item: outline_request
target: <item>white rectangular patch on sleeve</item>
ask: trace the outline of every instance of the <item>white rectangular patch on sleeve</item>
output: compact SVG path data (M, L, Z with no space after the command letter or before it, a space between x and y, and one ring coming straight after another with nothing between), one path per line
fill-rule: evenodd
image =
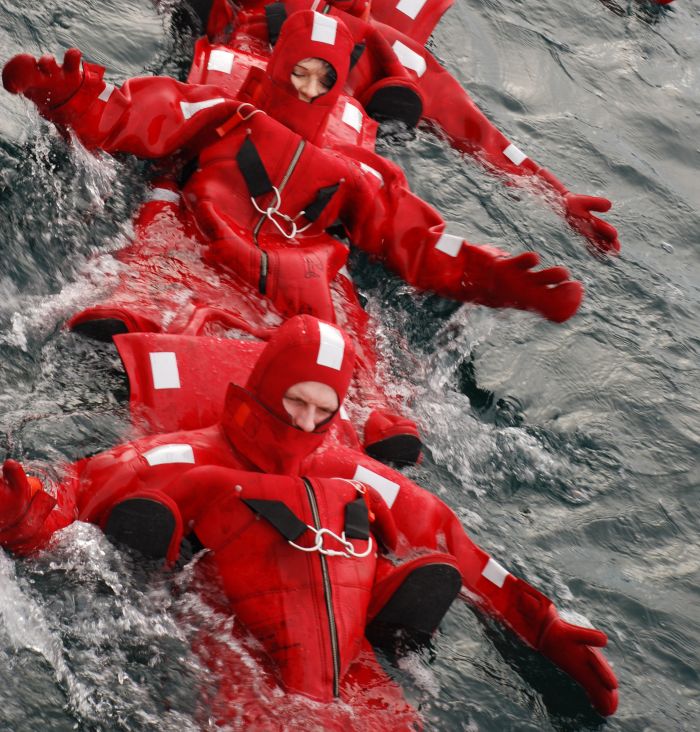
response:
M503 154L516 165L520 165L527 157L518 147L511 143L503 150Z
M443 233L440 237L435 246L436 249L452 257L457 257L462 246L463 240L462 238L451 234Z
M358 464L353 479L367 484L373 487L383 498L390 509L393 506L400 488L399 484L384 477Z
M147 201L161 201L165 202L178 203L180 199L180 196L178 192L165 188L156 187L151 190L147 197Z
M339 414L341 419L345 421L349 421L349 416L344 406L341 405L339 409Z
M396 9L400 12L412 19L416 18L418 14L423 8L427 0L400 0L396 6Z
M195 460L192 446L187 444L170 444L157 447L142 454L150 466L155 466L164 464L185 463L194 464Z
M311 39L312 41L324 43L331 45L335 44L337 25L337 19L314 11L314 18Z
M351 128L355 129L357 133L360 133L362 128L362 113L357 107L347 102L346 102L342 117L342 121Z
M210 54L207 65L207 70L230 74L232 70L235 57L233 53L227 50L219 49L213 49Z
M151 367L154 389L158 390L163 389L179 389L181 385L176 355L174 352L152 352L149 354Z
M327 323L319 322L320 340L319 350L317 358L317 364L337 370L341 369L343 360L345 343L340 331Z
M98 97L98 99L106 103L111 96L115 88L113 85L106 83L104 88Z
M427 64L423 57L397 39L392 46L395 53L402 65L406 68L412 70L420 77L424 74L427 68Z
M185 120L189 119L201 110L209 108L225 102L225 98L212 98L214 99L205 100L198 102L189 102L181 101L180 105L183 116Z
M489 560L482 571L482 575L491 582L500 588L502 588L509 573L505 568L492 558L489 558Z
M384 180L382 175L377 170L363 162L360 162L360 166L362 170L372 175L379 180L382 186L384 185Z

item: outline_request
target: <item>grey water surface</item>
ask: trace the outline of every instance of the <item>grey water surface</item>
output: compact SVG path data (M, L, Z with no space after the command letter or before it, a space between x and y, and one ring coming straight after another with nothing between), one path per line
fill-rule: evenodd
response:
M490 242L512 251L534 248L547 264L565 264L587 289L578 316L559 326L527 313L461 306L418 294L359 255L352 261L377 329L389 392L408 401L427 444L427 460L409 474L451 504L476 542L552 598L566 615L605 630L610 639L606 653L620 680L620 711L607 721L594 715L581 692L539 657L457 602L430 646L384 662L425 716L427 729L490 732L525 730L689 731L700 729L699 457L700 413L700 8L690 0L678 0L666 9L636 0L457 0L428 44L495 123L528 155L555 172L573 191L607 196L615 203L607 218L620 230L621 256L599 257L535 193L506 185L426 131L389 133L378 150L403 165L414 189L475 242ZM0 454L48 471L125 439L130 431L121 366L112 346L89 343L61 328L67 317L98 299L114 272L109 253L129 242L131 217L144 190L147 167L138 161L93 156L69 145L23 101L2 91L0 100ZM195 730L207 726L201 700L206 675L190 644L198 628L226 631L187 588L186 577L145 570L110 545L95 528L76 523L36 558L18 559L0 552L0 730ZM115 81L155 72L183 76L193 39L172 30L172 2L155 9L150 0L76 0L66 5L47 0L4 0L0 7L0 62L23 50L38 55L78 46Z

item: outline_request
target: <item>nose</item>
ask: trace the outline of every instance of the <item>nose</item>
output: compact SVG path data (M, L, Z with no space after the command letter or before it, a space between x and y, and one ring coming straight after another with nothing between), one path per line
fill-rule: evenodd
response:
M313 432L316 426L316 408L312 405L307 405L295 415L295 426L306 432Z
M321 95L325 91L320 81L314 76L310 76L300 88L299 91L310 101Z

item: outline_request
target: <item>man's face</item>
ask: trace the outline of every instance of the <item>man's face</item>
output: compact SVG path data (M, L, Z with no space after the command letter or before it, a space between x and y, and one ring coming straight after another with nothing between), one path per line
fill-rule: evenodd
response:
M328 71L332 72L332 67L324 60L317 58L304 58L295 65L291 74L291 81L299 96L302 101L308 102L328 92L334 82Z
M283 398L283 405L290 417L293 426L306 432L312 432L319 426L332 417L339 407L338 398L335 391L328 385L314 381L296 383L288 389Z

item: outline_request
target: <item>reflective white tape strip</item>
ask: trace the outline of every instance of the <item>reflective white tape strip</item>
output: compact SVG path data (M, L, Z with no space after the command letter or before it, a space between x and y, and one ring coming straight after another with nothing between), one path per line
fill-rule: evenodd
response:
M105 83L105 87L98 97L98 99L106 103L109 99L115 88L113 85Z
M235 57L233 53L227 50L217 49L213 49L210 54L207 65L207 70L220 72L229 74L231 73Z
M315 11L316 11L321 2L321 0L314 0L314 1L311 7L310 6L310 10Z
M356 132L360 133L362 128L362 113L357 107L347 102L346 102L342 117L343 122L350 127L356 130Z
M427 1L428 0L400 0L396 6L396 9L410 18L415 19L418 14L422 9Z
M511 143L503 150L503 154L509 159L516 165L520 165L527 157L518 147Z
M341 405L339 409L339 414L341 419L347 421L349 421L349 416L345 408Z
M349 280L352 280L351 274L345 265L344 265L338 270L338 274L345 278Z
M379 171L368 165L363 162L360 162L360 166L362 170L366 172L371 174L379 180L383 186L384 182L383 177Z
M225 102L225 98L214 98L212 99L206 100L199 102L189 102L181 101L180 104L183 116L186 120L190 119L193 115L202 110Z
M425 72L427 67L425 59L419 54L414 51L397 39L392 47L399 60L403 66L414 71L420 78Z
M488 562L482 571L482 575L491 582L500 588L502 588L506 578L509 574L509 572L493 558L489 558Z
M169 444L154 448L144 453L143 456L147 461L150 466L175 463L187 463L194 464L195 460L192 446L185 444Z
M178 203L180 199L179 193L165 188L156 187L149 192L147 199L149 201L160 201Z
M337 27L337 19L314 11L314 18L311 39L313 41L334 45L335 43Z
M443 233L435 246L436 249L452 257L456 257L460 250L463 242L462 238L451 234Z
M399 484L388 479L358 464L353 479L367 484L373 487L379 493L390 508L393 506L399 491Z
M341 333L335 328L327 323L319 322L320 340L320 344L317 359L317 364L337 370L341 369L343 360L345 343Z
M181 385L176 355L174 352L153 352L149 354L153 381L154 389L179 389Z

